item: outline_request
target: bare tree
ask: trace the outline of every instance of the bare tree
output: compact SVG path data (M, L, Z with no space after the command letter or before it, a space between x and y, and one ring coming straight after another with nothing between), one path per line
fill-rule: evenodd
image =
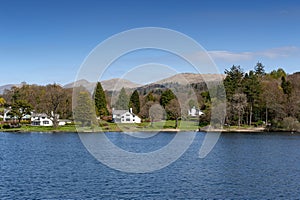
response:
M44 97L44 109L47 115L50 116L51 119L55 128L58 127L59 119L59 115L61 107L63 107L63 101L64 103L67 99L67 96L64 89L60 86L56 84L51 84L46 86L46 93Z
M165 119L165 111L164 109L160 104L156 103L157 104L153 104L150 108L149 110L149 114L151 121L151 126L153 126L153 122L156 121L160 121Z
M235 93L232 98L232 103L231 101L233 110L238 116L238 125L240 128L241 123L241 119L245 109L247 105L247 98L245 94L243 93Z

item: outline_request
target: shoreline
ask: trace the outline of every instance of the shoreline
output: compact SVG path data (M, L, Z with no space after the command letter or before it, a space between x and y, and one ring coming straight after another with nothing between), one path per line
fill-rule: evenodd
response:
M70 130L59 129L51 130L43 130L39 129L35 130L33 129L29 130L15 129L0 129L0 132L7 133L30 133L34 132L41 133L90 133L99 133L120 132L132 132L130 133L139 132L168 132L172 133L189 132L201 132L210 133L210 132L214 133L218 132L219 133L272 133L292 133L300 134L300 132L299 131L277 130L266 130L266 129L262 127L254 128L255 127L247 128L232 128L220 129L207 127L203 127L196 130L192 129L188 130L189 129L179 129L171 128L161 129L153 130L155 129L129 130L81 130L83 131L77 130L74 126L74 129Z

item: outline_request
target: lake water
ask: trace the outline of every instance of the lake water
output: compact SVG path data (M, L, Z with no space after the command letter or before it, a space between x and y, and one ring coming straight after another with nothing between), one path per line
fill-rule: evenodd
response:
M198 154L205 133L198 133L193 143L181 158L167 167L155 172L143 174L126 173L114 170L102 164L89 154L82 144L77 133L61 133L57 134L37 133L16 134L10 133L0 133L0 161L1 165L0 178L0 199L208 199L300 199L300 135L292 134L222 134L215 147L205 159L199 159ZM123 148L135 151L152 151L166 144L175 136L171 133L160 133L158 138L139 139L119 133L108 133L111 140Z

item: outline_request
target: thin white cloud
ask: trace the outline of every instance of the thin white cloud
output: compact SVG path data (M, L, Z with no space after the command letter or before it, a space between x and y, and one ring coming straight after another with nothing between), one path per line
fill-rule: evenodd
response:
M244 60L251 60L253 57L253 53L249 52L244 52L238 53L227 51L209 51L208 54L214 59L218 59L232 62Z
M245 61L254 59L259 57L262 58L277 59L277 58L294 56L296 55L300 55L300 48L292 46L286 46L288 47L283 47L268 49L263 51L251 52L240 52L220 51L208 51L208 54L214 59L221 60L229 62Z
M287 57L292 56L299 55L300 51L300 48L292 46L286 46L288 47L283 47L270 49L265 51L259 52L256 53L256 56L263 56L269 58L274 58Z

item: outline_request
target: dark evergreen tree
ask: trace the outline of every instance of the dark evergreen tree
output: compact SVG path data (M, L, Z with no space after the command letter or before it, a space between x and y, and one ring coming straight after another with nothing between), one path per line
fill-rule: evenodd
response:
M281 79L282 83L281 81L281 86L283 90L284 94L285 94L289 97L292 91L292 86L290 81L286 81L286 79L283 75Z
M129 103L129 107L133 109L133 113L138 114L140 111L140 102L139 95L137 90L135 90L131 96L130 99Z
M176 98L176 97L172 91L173 90L168 89L164 91L161 96L160 103L164 108L171 100Z
M264 65L261 64L263 63L258 62L254 68L255 72L256 75L260 76L264 76L266 73L265 72Z
M115 105L116 110L117 109L122 109L126 110L128 109L129 101L128 97L124 88L122 88L119 95Z
M96 112L97 116L103 117L101 116L107 116L109 114L107 108L107 103L105 95L105 93L100 82L98 82L96 87L94 95L95 105Z
M260 98L261 89L261 85L257 74L252 71L250 71L248 76L247 72L243 80L243 91L246 95L247 96L248 108L249 117L247 121L249 122L249 125L251 125L252 121L253 110L255 106L256 102L257 104Z
M93 105L91 97L89 93L84 91L81 91L77 96L76 106L74 110L74 118L75 122L80 122L80 123L82 127L87 126L91 126L94 118L93 111L94 108Z
M242 84L242 82L244 74L243 70L238 66L233 65L230 69L231 70L225 70L226 77L224 80L224 85L226 92L226 98L230 100L235 93L240 92Z

